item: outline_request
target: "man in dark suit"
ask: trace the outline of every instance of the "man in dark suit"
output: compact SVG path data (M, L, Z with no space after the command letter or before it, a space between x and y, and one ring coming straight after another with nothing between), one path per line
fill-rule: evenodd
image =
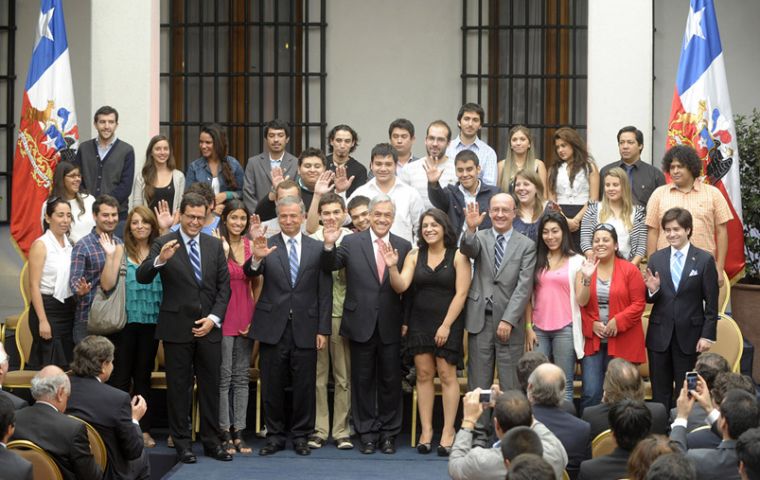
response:
M577 473L581 462L591 457L591 450L590 425L584 421L563 410L560 406L565 390L565 374L556 364L546 363L538 366L529 377L527 395L532 405L534 417L543 424L559 438L567 453L568 461L566 469L573 479Z
M718 377L725 373L731 372L731 368L726 359L719 354L711 352L704 352L698 356L695 364L694 369L703 378L706 383L708 390L714 394L713 390ZM691 432L697 428L704 426L707 414L699 404L695 404L688 418L687 430ZM670 424L674 421L677 415L676 407L670 409ZM723 394L728 390L724 388L721 393ZM718 437L714 447L720 440Z
M27 440L33 442L49 454L60 469L65 480L100 480L104 474L93 458L85 424L64 414L71 390L70 380L58 366L48 366L39 371L31 382L31 392L36 401L34 405L16 412L16 428L11 440Z
M268 443L260 450L259 455L270 455L284 448L286 439L285 390L290 373L293 398L291 430L295 452L300 455L309 455L308 438L313 432L315 420L317 351L325 347L331 331L332 291L332 276L320 267L322 243L302 234L301 228L305 215L304 203L298 197L286 197L277 202L277 212L281 233L267 240L258 225L252 228L254 243L253 255L243 266L247 276L264 276L264 286L256 306L250 337L260 342L260 363L262 375L262 389Z
M2 390L2 386L4 378L9 368L9 357L6 352L4 346L0 342L0 398L4 398L8 399L16 410L26 407L29 404L24 400L8 392Z
M647 301L653 304L646 339L652 383L653 401L661 403L669 409L672 403L674 381L677 386L683 383L686 372L693 369L699 353L709 350L716 337L716 325L718 317L718 281L715 261L711 254L690 244L693 222L690 212L681 208L672 208L663 215L661 225L670 247L657 251L649 258L645 280L647 288Z
M739 472L742 480L754 480L760 477L760 427L756 427L748 430L740 436L736 444L736 452L739 465Z
M651 414L652 421L649 433L658 434L666 434L668 430L668 417L666 409L662 404L653 402L644 402L644 387L638 368L629 362L621 358L615 358L610 361L605 375L603 396L600 404L584 409L582 419L588 422L591 426L590 435L592 440L601 433L610 428L609 413L612 405L624 399L642 401Z
M169 428L180 462L193 464L197 460L190 447L190 417L193 374L197 380L200 411L200 436L206 456L227 462L233 457L220 446L219 415L219 366L221 362L221 324L230 296L229 272L221 241L209 235L201 233L208 206L204 198L197 194L186 193L180 205L180 228L155 240L149 255L138 268L136 275L138 282L148 284L160 273L162 282L163 294L155 336L163 341L166 363Z
M647 436L651 427L651 414L642 401L626 399L614 404L609 411L609 421L617 446L611 454L584 461L581 465L578 480L593 480L618 479L627 477L627 465L629 456L640 440Z
M21 480L33 480L33 475L32 464L20 456L12 452L7 450L6 445L13 434L15 429L15 408L9 399L0 396L0 470L5 478L11 478Z
M148 459L144 452L142 434L139 425L139 421L147 410L147 404L140 395L131 400L128 393L106 384L113 370L114 346L107 338L100 336L86 336L75 348L71 367L73 374L70 378L72 390L68 403L66 413L89 423L98 431L106 447L108 460L104 480L117 479L145 479L150 478Z
M400 265L411 248L411 243L389 232L394 220L395 208L392 199L383 193L370 200L370 229L345 237L340 246L334 247L340 232L336 226L327 226L324 230L324 250L322 254L322 265L326 272L345 268L347 288L340 334L350 339L352 401L352 412L355 429L360 436L362 453L373 454L378 445L383 453L395 453L395 436L401 431L402 417L401 375L398 365L403 316L403 300L392 288L379 245L381 243L398 251Z

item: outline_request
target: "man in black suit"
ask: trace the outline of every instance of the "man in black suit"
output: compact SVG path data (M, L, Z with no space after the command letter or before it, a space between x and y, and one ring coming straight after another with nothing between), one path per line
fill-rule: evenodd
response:
M75 348L71 367L73 374L70 378L72 390L68 403L66 413L89 423L98 431L106 446L108 460L104 480L117 479L145 479L150 478L148 459L144 452L142 434L138 423L147 410L147 404L140 395L131 400L128 393L106 384L113 370L114 346L107 338L100 336L86 336Z
M736 451L739 464L739 472L742 480L754 480L760 478L760 427L756 427L745 431L739 438L736 445Z
M16 411L29 405L26 401L6 391L2 390L2 384L5 376L9 368L9 358L1 342L0 345L0 398L7 398L11 403Z
M262 230L255 224L251 230L254 240L253 256L243 266L247 276L264 276L264 286L256 306L250 337L260 342L260 363L262 375L262 392L268 443L260 450L259 455L270 455L284 448L287 434L285 412L285 390L290 375L293 394L291 430L295 452L300 455L309 455L308 438L313 432L315 420L317 351L325 347L331 331L332 291L332 276L320 267L322 243L300 233L305 214L304 203L298 197L286 197L277 202L277 214L281 233L272 237L267 241Z
M11 478L21 480L33 480L33 475L32 464L13 452L7 450L6 445L15 430L15 409L11 401L7 398L0 396L0 470L5 478Z
M590 435L592 440L601 433L610 428L609 419L609 412L612 405L624 399L642 401L651 414L652 421L649 433L658 434L666 434L668 429L668 417L666 409L662 404L654 402L644 402L644 387L638 368L629 362L621 358L614 358L609 362L605 376L602 403L585 409L581 418L591 425Z
M200 232L209 207L204 198L197 194L186 193L180 205L180 229L155 239L149 255L138 268L136 275L138 282L148 284L160 273L162 282L163 294L155 336L163 342L166 363L169 428L180 462L193 464L197 460L190 447L190 417L193 374L197 380L200 409L200 436L206 456L227 462L233 457L220 446L219 416L219 366L221 362L221 324L230 296L229 272L221 240Z
M653 401L661 403L669 409L672 403L673 384L682 385L687 371L693 370L698 354L710 349L716 338L716 325L718 317L718 281L715 261L711 254L690 244L693 222L690 212L681 208L671 208L662 216L661 227L670 246L656 252L649 258L645 280L647 288L647 301L653 304L646 339L652 383Z
M11 440L29 440L47 452L53 459L59 468L65 480L100 480L104 474L95 461L91 452L86 427L82 422L64 414L71 391L70 380L59 367L50 365L40 370L31 381L31 393L37 403L16 412L16 428Z
M345 268L347 287L340 334L350 339L352 401L352 412L355 429L360 436L362 453L373 454L378 445L383 453L395 454L395 436L401 431L402 417L401 375L398 364L403 317L403 298L393 291L379 245L382 243L398 251L400 265L411 248L411 243L389 232L394 220L395 206L390 196L379 194L370 200L370 229L345 237L340 246L334 247L340 232L336 226L326 226L324 230L324 250L322 254L322 265L326 272Z

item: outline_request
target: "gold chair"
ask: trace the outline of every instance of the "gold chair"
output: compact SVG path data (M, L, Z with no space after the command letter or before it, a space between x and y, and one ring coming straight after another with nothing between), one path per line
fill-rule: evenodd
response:
M724 357L732 368L732 372L739 372L741 359L743 352L743 337L737 323L730 317L721 313L717 322L716 335L716 341L712 346L710 351L719 354Z
M104 443L98 431L90 424L81 418L71 415L68 416L83 423L86 428L90 445L90 449L95 461L101 469L101 470L105 472L107 464L107 451Z
M570 477L567 471L565 470L563 470L562 475L562 480L570 480Z
M60 469L50 455L37 445L32 442L25 440L15 440L7 443L7 449L12 450L17 454L31 463L33 467L33 480L63 480L63 476Z
M3 383L4 388L31 388L31 379L39 372L36 370L28 370L24 368L28 362L33 340L29 324L29 307L20 315L16 329L15 339L20 358L20 363L19 370L9 371L5 376Z
M730 297L731 287L730 280L726 272L724 271L722 272L723 278L723 286L719 290L719 314L724 315L730 302Z
M600 457L612 453L617 446L617 443L610 429L607 429L595 437L592 442L592 458Z
M255 350L252 350L251 355L251 361L249 369L249 382L256 382L256 415L255 432L261 432L261 404L262 400L261 391L261 378L258 360Z
M165 367L165 355L162 341L159 341L157 352L154 364L154 371L151 372L151 389L160 390L167 390L167 383ZM192 391L191 408L191 439L195 442L196 433L199 429L199 408L197 400L197 383L194 382Z
M10 315L5 317L5 321L0 330L0 339L4 344L7 330L16 330L18 322L24 310L30 308L30 291L28 265L28 261L23 263L24 264L21 270L19 278L19 288L24 304L24 306L21 313Z
M639 371L644 385L645 395L645 400L652 400L652 386L651 382L649 365L648 360L648 355L646 355L645 363L639 364ZM644 334L644 338L646 338L649 320L649 314L645 313L642 317L641 322L642 329Z

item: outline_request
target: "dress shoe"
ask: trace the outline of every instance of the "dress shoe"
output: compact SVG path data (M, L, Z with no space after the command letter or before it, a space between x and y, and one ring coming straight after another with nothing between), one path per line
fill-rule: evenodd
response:
M448 457L451 452L452 448L451 444L450 446L439 445L437 448L437 455L440 457Z
M432 449L432 446L430 442L426 443L418 443L417 446L417 452L420 454L427 454L431 453Z
M311 451L311 450L307 442L299 442L294 444L294 450L296 454L303 456L310 455Z
M178 461L185 464L193 464L197 462L197 459L194 453L189 449L185 449L181 451L178 451L177 456Z
M374 454L376 449L376 446L374 442L370 441L369 442L363 443L360 450L362 454Z
M204 448L204 454L207 456L219 461L231 461L234 457L229 453L220 445L215 446L208 449Z
M268 456L273 454L281 450L283 450L283 446L268 442L264 447L260 449L259 454L261 456Z
M387 454L395 454L396 452L395 442L393 438L388 438L384 440L381 443L380 450L381 448L382 453Z

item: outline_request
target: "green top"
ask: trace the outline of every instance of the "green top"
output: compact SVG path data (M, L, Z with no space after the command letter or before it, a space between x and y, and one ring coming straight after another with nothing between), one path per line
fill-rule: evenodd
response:
M343 317L343 308L346 291L346 286L345 269L332 272L333 282L333 302L332 317ZM336 243L336 247L341 244L344 237L352 233L348 228L341 228L341 233ZM318 230L313 234L310 237L320 241L324 241L323 227L320 226Z
M160 276L157 275L152 283L148 284L141 284L136 281L136 271L139 265L134 263L128 259L127 262L126 285L126 305L127 319L128 323L156 324L160 305L162 298L162 287Z

